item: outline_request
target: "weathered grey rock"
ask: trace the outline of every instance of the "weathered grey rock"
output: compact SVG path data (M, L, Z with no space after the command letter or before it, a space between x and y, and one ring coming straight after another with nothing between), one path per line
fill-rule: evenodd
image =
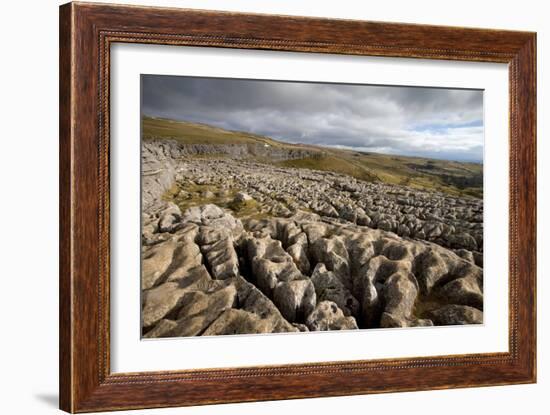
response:
M341 238L334 236L330 238L318 238L310 247L311 256L315 259L316 263L324 263L328 269L334 272L346 288L351 289L352 285L349 263L349 256L345 245Z
M206 190L202 192L201 193L201 197L205 199L211 199L215 197L215 195L212 191Z
M383 219L377 223L377 227L385 231L392 231L392 225L391 221L387 219Z
M442 234L443 230L442 224L439 222L435 222L429 221L424 224L424 225L423 229L425 233L428 240L432 240L432 241L436 239ZM435 219L433 216L431 217Z
M471 306L483 310L483 294L476 278L472 277L466 277L454 280L444 285L440 291L440 294L450 303L454 304Z
M178 313L178 319L174 328L168 332L169 336L175 337L194 336L199 335L215 320L225 311L232 308L236 301L237 293L235 286L229 284L229 286L209 294L199 291L192 291L185 295L182 300L182 306Z
M141 285L142 289L149 289L158 283L171 264L177 244L174 240L168 240L168 241L155 245L145 251L142 255L142 262Z
M434 323L438 325L453 325L476 324L483 324L483 313L479 310L473 307L458 305L447 305L431 312L431 316Z
M172 202L168 202L165 210L161 214L158 225L159 232L172 232L177 229L177 228L182 216L181 212L178 206Z
M337 218L361 225L376 227L407 236L407 228L411 237L434 241L449 248L474 250L482 253L483 233L483 201L475 198L458 198L439 193L379 183L366 183L336 173L298 169L281 168L265 164L256 163L248 158L257 151L246 145L209 145L199 144L181 145L171 139L144 143L143 157L145 188L144 200L151 201L153 192L157 195L156 200L160 200L161 193L165 190L173 190L174 167L177 166L177 176L181 183L193 183L200 186L210 186L202 192L211 192L210 188L218 188L215 193L222 196L221 191L231 188L268 204L266 208L276 215L281 212L282 217L300 209L312 209L326 218ZM261 148L260 154L269 154L269 158L302 154L302 150L291 150L274 148ZM231 156L224 159L191 159L190 155L215 153ZM236 161L231 157L240 157ZM475 250L473 240L477 246Z
M205 257L211 271L212 275L215 279L225 279L235 277L239 274L239 263L237 254L233 245L232 237L228 236L225 238L211 244L202 245L201 249Z
M407 225L404 224L400 224L397 229L397 231L398 235L402 236L407 237L411 234L410 230Z
M483 268L483 264L484 260L483 258L483 254L478 252L473 252L474 262L476 265L482 268Z
M432 287L439 282L441 278L445 277L449 271L449 267L448 262L441 256L439 252L432 248L423 252L420 256L416 258L415 265L415 273L422 292L424 295L428 295L431 291Z
M273 332L289 332L296 331L294 327L283 317L278 309L269 298L268 298L252 284L248 282L241 277L237 277L233 282L237 289L239 306L244 310L256 314L262 319L266 319L270 321L269 325L273 328Z
M261 319L258 315L239 309L229 309L224 312L203 332L202 336L223 335L246 334L252 334L269 333L273 332L274 327L271 321L267 319Z
M209 205L192 207L186 210L183 215L182 220L183 223L191 222L199 225L206 224L205 222L209 220L223 217L224 213L222 209L215 205L211 204Z
M274 216L283 217L290 217L293 213L292 211L282 204L280 203L276 203L271 207L270 211Z
M309 260L307 253L308 248L306 244L300 243L295 243L288 247L286 251L290 256L293 260L300 272L304 274L309 274L311 266ZM303 232L299 235L305 235Z
M379 325L380 314L383 306L381 299L382 296L374 282L368 275L362 277L361 291L358 298L360 299L362 313L361 317L364 324L367 328L376 327Z
M323 263L318 263L313 272L311 277L311 281L314 285L317 298L317 301L331 301L337 304L338 306L343 312L345 316L355 316L359 315L360 305L358 301L336 276L332 271L328 271Z
M171 333L173 329L177 327L177 322L173 320L167 319L161 319L153 328L143 335L143 338L154 338L171 337Z
M468 233L465 232L452 235L448 238L451 247L456 248L464 248L471 251L476 251L478 248L476 239Z
M187 223L179 225L177 230L173 234L175 238L178 242L195 242L199 232L199 226L193 223Z
M164 242L170 239L172 239L172 235L169 233L151 233L147 231L145 231L142 235L142 247L144 248Z
M360 208L355 208L352 205L348 204L341 207L338 212L339 213L339 217L350 222L355 223L357 222L358 214L364 214L364 211ZM360 209L359 213L358 211Z
M166 281L176 281L186 277L190 271L202 265L203 260L201 252L198 245L190 238L180 238L177 242L177 247L174 252L173 259L169 269L168 269Z
M283 282L279 282L274 289L273 298L274 303L281 312L281 313L290 323L304 321L307 316L312 312L316 304L316 296L315 289L310 279L300 279Z
M332 217L337 217L339 216L337 211L333 206L328 203L323 202L319 203L315 202L315 203L311 204L311 206L315 211L323 216Z
M176 269L168 277L165 282L175 282L179 283L180 287L185 288L201 290L207 290L211 288L213 281L208 271L204 265L200 265L188 269L186 265Z
M189 291L185 288L181 288L179 282L167 282L144 292L143 293L142 326L147 328L154 325L159 321L167 316L172 312L176 310L181 306L183 297Z
M320 222L310 222L303 225L303 229L307 236L309 244L314 244L318 240L326 235L328 226L324 223Z
M372 221L370 217L365 213L361 213L357 215L357 224L363 226L370 226Z
M412 261L415 255L413 253L411 249L411 244L406 242L402 240L391 239L387 238L383 238L379 244L380 255L384 256L392 261L404 261L408 263Z
M142 245L151 245L155 243L155 236L157 236L158 228L158 220L152 219L142 219ZM169 238L169 235L166 235L167 239Z
M473 253L472 252L465 249L459 249L455 251L456 254L467 261L473 264L476 264Z
M238 203L239 203L251 201L253 200L253 198L247 194L243 192L239 192L235 194L234 201Z
M142 204L145 212L157 206L162 199L163 194L174 185L175 175L174 161L166 150L166 145L162 143L142 142Z
M309 331L308 327L304 324L298 323L292 323L293 326L300 332L307 332Z
M177 318L191 320L178 335L196 335L213 325L211 332L240 332L233 327L240 321L254 332L278 332L302 330L301 323L316 312L300 312L300 293L303 284L313 284L317 302L332 301L343 316L356 316L355 326L368 327L428 326L441 323L436 319L417 319L413 314L415 297L420 303L425 300L411 294L415 290L403 288L416 277L423 295L435 294L444 302L483 308L483 201L473 198L460 198L398 186L366 182L330 172L296 169L257 163L249 158L254 150L241 145L237 147L200 145L182 146L174 141L147 142L143 157L145 190L142 237L144 264L143 307L156 323L144 327L145 337L162 337L173 333ZM192 314L177 298L182 292L198 304L206 304L213 293L233 286L237 292L235 303L205 327L201 319L204 313ZM189 208L182 215L177 206L162 201L171 196L182 207L194 198L214 197L220 206L210 204ZM169 303L147 297L169 283L177 283L164 295ZM218 159L189 157L196 154L212 154L212 150L230 156ZM245 203L254 199L254 214L230 202ZM263 157L278 149L260 150ZM339 324L324 324L327 329Z
M252 270L260 290L270 297L273 295L273 291L279 282L290 281L302 278L302 275L296 266L293 260L284 250L280 241L266 237L261 239L250 237L245 242Z
M385 281L383 291L385 302L385 306L380 323L380 327L407 327L412 325L413 318L412 313L418 293L418 285L415 278L412 274L394 273Z
M221 227L209 226L203 225L205 226L200 226L198 235L196 239L197 243L201 246L206 245L210 245L214 244L219 241L227 238L232 237L232 233L228 229Z
M342 330L359 329L353 316L346 317L334 302L328 301L323 301L318 303L315 309L307 318L305 323L310 331Z
M431 327L435 325L431 319L415 319L410 322L410 327Z
M288 221L280 224L281 232L277 232L276 236L282 241L284 246L288 247L294 244L307 245L307 235L302 231L301 227L297 225L294 221Z
M230 214L226 213L219 207L213 204L207 204L201 206L191 207L184 212L181 222L184 223L194 223L198 225L206 225L216 229L224 229L236 237L241 233L243 229L241 221L235 218Z

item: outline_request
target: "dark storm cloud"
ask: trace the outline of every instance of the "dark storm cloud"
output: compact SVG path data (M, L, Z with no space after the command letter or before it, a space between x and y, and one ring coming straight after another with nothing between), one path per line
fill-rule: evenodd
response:
M224 128L251 132L270 136L287 142L315 144L389 153L464 160L481 161L483 150L483 96L481 91L427 88L286 82L142 75L142 110L143 114L210 124Z

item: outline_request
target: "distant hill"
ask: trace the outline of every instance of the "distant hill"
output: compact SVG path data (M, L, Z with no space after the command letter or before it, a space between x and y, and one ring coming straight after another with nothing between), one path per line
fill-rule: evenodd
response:
M263 136L240 132L227 130L205 124L187 122L185 121L176 121L168 119L144 116L142 119L142 139L173 139L183 144L266 144L274 146L286 145L287 144Z
M303 158L284 160L278 158L258 157L257 161L288 167L330 171L349 175L361 180L382 182L407 186L417 189L441 191L456 196L469 196L483 198L483 164L471 163L363 152L302 144L293 144L281 142L268 137L237 131L231 131L209 125L151 117L142 117L142 136L143 140L162 139L171 139L185 145L203 144L208 145L243 145L268 147L278 151L287 149L291 151L302 150L309 155Z

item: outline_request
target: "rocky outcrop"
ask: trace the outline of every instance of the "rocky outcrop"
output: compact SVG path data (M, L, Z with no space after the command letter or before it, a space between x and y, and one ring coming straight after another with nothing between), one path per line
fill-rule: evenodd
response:
M381 327L391 328L396 327L423 326L428 326L433 325L431 320L414 318L413 313L414 306L418 295L418 284L415 277L410 273L406 274L400 273L395 273L386 279L382 290L385 302L385 307L381 317L380 323Z
M435 324L442 325L453 325L476 324L483 324L483 313L479 310L473 307L454 305L447 305L431 312L432 318Z
M268 158L273 161L281 161L297 159L301 159L309 157L321 157L322 151L315 151L298 148L281 147L269 145L264 143L226 144L182 144L175 140L164 140L148 140L144 141L142 146L149 151L154 153L157 159L178 159L184 157L202 156L207 155L227 156L232 158L241 159L253 159L261 157Z
M311 276L311 280L314 286L318 301L332 301L341 309L346 316L354 315L358 315L360 307L358 300L353 296L348 288L346 288L342 282L333 271L327 270L324 263L318 263Z
M346 317L342 311L334 302L328 301L321 301L316 307L306 320L306 325L310 331L346 330L359 329L354 318L350 316Z
M221 183L234 180L240 191L249 197L265 202L276 212L292 211L287 203L279 204L284 199L291 198L294 206L310 209L323 216L337 218L361 225L393 232L401 236L431 241L452 249L465 249L479 254L483 249L483 200L468 197L460 198L441 193L416 190L408 187L365 182L340 174L302 169L285 169L253 162L259 158L268 158L273 162L319 156L323 152L296 148L280 147L261 144L227 144L223 145L189 144L183 145L173 140L148 140L143 142L143 203L145 210L161 199L162 193L171 188L178 177L190 177L198 183ZM228 158L216 160L199 160L191 158L196 155L223 156ZM181 159L188 159L182 164Z
M145 338L251 333L270 333L405 327L458 324L477 324L483 322L483 233L481 201L471 198L455 198L435 192L424 192L403 187L363 182L336 173L283 168L257 163L251 159L263 151L277 152L276 149L256 149L248 146L225 149L201 146L183 147L169 141L144 143L144 180L142 230L142 331ZM196 154L217 154L223 150L231 159L193 158ZM280 153L280 158L304 156L298 153Z
M141 184L142 198L142 208L144 212L149 212L160 204L164 193L175 184L176 173L175 160L174 155L170 153L171 146L164 142L158 142L154 143L142 142L142 176Z
M146 337L311 331L385 327L389 328L455 324L473 324L482 321L483 296L482 292L483 276L481 268L451 250L429 242L402 238L392 233L348 223L327 222L321 216L300 212L288 218L237 219L228 211L213 205L202 205L185 210L174 222L174 233L157 230L157 234L168 234L167 239L145 248L143 272L143 329ZM301 248L302 262L287 251L298 244ZM430 307L422 306L426 298ZM158 221L166 217L160 213ZM302 266L306 259L309 267ZM173 208L167 204L166 211Z

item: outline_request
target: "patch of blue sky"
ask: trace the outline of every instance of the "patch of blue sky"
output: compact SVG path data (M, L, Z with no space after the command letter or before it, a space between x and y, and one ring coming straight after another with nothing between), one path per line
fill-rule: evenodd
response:
M411 128L412 131L420 132L424 132L441 133L443 134L453 129L457 129L479 127L483 127L483 120L479 119L478 120L468 121L470 122L454 123L436 122L421 124L413 125Z

